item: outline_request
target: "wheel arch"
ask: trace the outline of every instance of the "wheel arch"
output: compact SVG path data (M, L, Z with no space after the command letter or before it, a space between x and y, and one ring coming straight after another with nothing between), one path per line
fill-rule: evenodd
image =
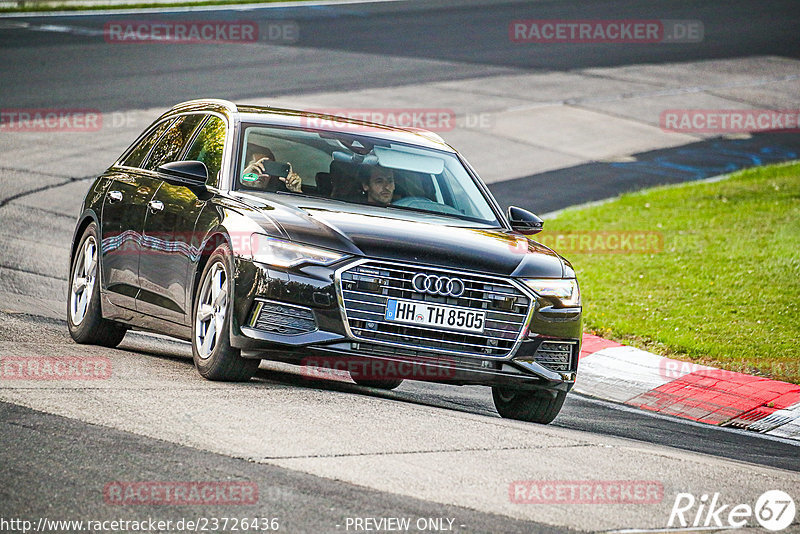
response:
M194 275L192 281L191 292L192 314L194 314L194 302L202 274L212 254L221 244L226 244L231 248L231 239L226 229L220 227L211 231L206 237L201 245L199 258L195 268Z
M98 238L101 242L97 244L101 247L102 238L100 235L100 226L99 219L93 210L86 210L79 218L72 240L69 258L69 269L71 272L73 258L79 244L80 237L82 236L88 226L93 222L95 223L98 229ZM98 259L101 257L98 254Z

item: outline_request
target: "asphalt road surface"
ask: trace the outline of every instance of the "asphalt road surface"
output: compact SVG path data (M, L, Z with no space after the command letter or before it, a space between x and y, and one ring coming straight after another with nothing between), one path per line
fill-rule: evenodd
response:
M573 528L590 531L665 527L677 492L720 492L729 503L751 502L767 488L799 493L800 449L793 443L730 429L695 425L575 395L570 397L558 419L547 428L499 419L487 389L406 382L395 392L380 392L338 381L310 382L288 366L264 365L250 385L222 385L205 382L194 372L186 344L131 332L117 351L78 346L69 340L63 318L67 249L76 210L92 172L106 165L130 140L131 132L110 132L107 142L116 152L102 155L103 147L73 147L85 155L86 174L65 169L22 158L0 167L0 241L5 251L0 263L0 356L79 356L109 358L114 371L110 380L87 383L0 382L0 519L171 519L231 516L279 517L284 532L343 532L356 530L347 518L448 518L457 532L539 532ZM198 12L189 19L296 21L301 33L297 43L236 45L108 45L101 32L109 20L142 20L142 14L0 19L0 100L3 108L95 108L107 112L168 107L182 100L208 95L239 100L488 77L500 74L756 56L799 57L800 10L795 1L751 2L477 2L436 1ZM648 47L633 45L522 47L508 41L509 20L540 19L702 19L706 35L702 43ZM114 506L103 500L103 488L112 481L246 481L259 486L258 504L242 506ZM664 487L660 502L626 505L518 504L507 493L513 480L654 480ZM542 212L619 193L617 178L588 191L583 187L595 174L621 173L619 166L599 161L588 168L553 171L585 178L571 188L533 197L528 179L494 184L498 197L533 201ZM789 153L800 145L795 137L755 137L751 143L780 144ZM4 150L25 152L31 137L2 137ZM148 15L151 20L186 18L185 14ZM675 175L671 181L702 178Z
M299 41L279 47L267 41L250 45L199 45L127 44L108 47L101 32L106 22L142 20L143 15L110 15L6 20L0 33L0 47L3 51L2 92L4 107L83 106L108 111L166 106L200 96L215 96L238 100L330 90L351 90L376 86L399 85L535 70L565 71L583 68L750 56L800 57L796 31L800 21L800 9L794 0L761 1L757 10L749 0L719 2L683 1L648 2L633 0L598 2L593 0L512 2L464 2L436 0L429 2L408 2L193 13L190 20L245 20L260 23L293 20L299 25ZM655 47L638 44L592 44L586 45L558 44L533 47L509 42L508 22L520 19L575 19L640 19L701 20L704 27L704 41ZM146 15L145 20L186 20L186 13Z

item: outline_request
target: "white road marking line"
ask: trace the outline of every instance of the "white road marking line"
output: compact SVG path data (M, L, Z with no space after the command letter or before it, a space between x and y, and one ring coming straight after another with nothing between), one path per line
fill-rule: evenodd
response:
M74 11L58 11L45 13L39 12L29 12L7 13L1 15L5 18L63 17L117 15L157 13L173 13L207 11L243 11L273 9L283 9L299 7L335 6L361 4L399 2L405 0L320 0L313 2L278 2L262 4L237 4L202 6L190 6L182 7L178 6L164 7L117 9Z

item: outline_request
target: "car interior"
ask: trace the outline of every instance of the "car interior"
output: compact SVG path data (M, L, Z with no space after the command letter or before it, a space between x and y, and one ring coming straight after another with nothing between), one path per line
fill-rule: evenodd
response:
M362 184L375 166L392 169L396 189L390 206L434 213L447 214L479 220L493 220L489 207L478 207L471 197L479 194L464 168L453 169L444 162L448 158L425 149L348 133L333 133L264 126L247 126L244 131L242 146L247 147L239 160L238 178L235 185L236 189L269 192L289 192L284 182L269 175L256 176L243 171L259 152L274 155L275 161L283 165L290 164L291 170L301 177L303 195L355 203L367 203L367 198L363 191Z

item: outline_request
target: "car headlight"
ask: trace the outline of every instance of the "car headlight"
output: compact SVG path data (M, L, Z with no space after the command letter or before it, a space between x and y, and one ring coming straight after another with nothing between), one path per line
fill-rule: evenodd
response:
M345 257L346 254L306 245L297 244L262 234L255 233L250 236L250 248L252 261L282 267L290 267L305 263L312 263L324 265L329 265Z
M581 301L580 290L576 279L523 279L522 282L539 296L558 300L563 307L576 307L581 306Z

